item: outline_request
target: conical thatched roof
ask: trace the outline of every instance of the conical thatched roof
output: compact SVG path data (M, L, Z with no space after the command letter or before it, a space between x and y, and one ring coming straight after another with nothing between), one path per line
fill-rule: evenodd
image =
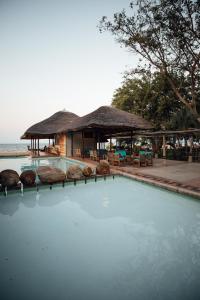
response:
M153 127L150 123L140 116L130 113L121 110L110 106L101 106L101 107L91 113L88 114L82 117L78 118L73 121L69 130L73 131L77 131L86 128L114 128L123 130L132 129L130 130L139 129L152 129Z
M24 134L21 139L29 138L29 137L34 135L43 136L52 136L57 133L66 132L71 125L73 120L77 118L79 118L76 114L69 112L63 111L59 111L48 118L40 122L35 124L28 129Z

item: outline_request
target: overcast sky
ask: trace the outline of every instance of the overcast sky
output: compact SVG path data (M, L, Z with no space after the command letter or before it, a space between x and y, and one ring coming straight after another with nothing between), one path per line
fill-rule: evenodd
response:
M58 0L0 0L0 107L1 111L0 118L0 143L18 142L20 137L28 127L60 110L65 109L81 116L88 113L102 105L110 105L114 90L120 86L124 71L136 65L136 57L120 46L109 33L100 34L97 25L103 15L112 16L114 12L119 11L123 8L128 8L129 0L80 0L76 1Z

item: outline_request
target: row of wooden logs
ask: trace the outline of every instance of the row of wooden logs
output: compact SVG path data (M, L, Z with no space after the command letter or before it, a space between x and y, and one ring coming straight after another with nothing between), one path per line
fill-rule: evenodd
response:
M72 165L68 168L66 173L61 169L49 166L42 166L37 168L36 171L30 170L23 171L20 176L16 171L9 169L0 172L0 183L2 187L12 187L17 186L19 182L26 186L34 186L36 179L36 173L41 183L46 184L51 184L60 182L64 182L67 179L79 179L87 177L91 177L93 175L93 171L90 166L85 166L82 170L79 165ZM110 167L107 161L101 160L96 168L96 174L103 175L110 174Z

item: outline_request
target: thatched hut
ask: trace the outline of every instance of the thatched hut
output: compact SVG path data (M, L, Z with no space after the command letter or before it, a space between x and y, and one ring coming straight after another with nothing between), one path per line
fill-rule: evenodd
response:
M62 111L58 112L49 118L32 126L26 131L22 137L24 139L34 139L33 146L36 142L36 139L45 138L51 138L55 139L55 143L60 147L60 155L73 156L79 151L80 155L84 155L85 150L93 149L97 149L97 142L100 146L100 142L106 141L110 137L114 137L115 134L128 132L132 136L136 130L147 130L152 129L152 125L140 116L117 109L110 106L102 106L96 110L82 117L79 117L75 114Z
M117 132L135 130L141 129L140 130L152 129L154 127L150 123L140 116L130 113L121 110L110 106L101 106L96 110L82 117L77 118L73 120L71 126L68 130L74 131L78 131L87 129L92 128L103 129L102 131L106 131L110 133L113 132L113 133Z
M73 120L80 117L75 114L71 112L63 111L59 111L54 114L48 118L40 122L35 124L28 129L26 131L21 138L22 139L30 139L31 141L31 149L34 149L34 152L38 152L39 154L39 140L42 139L51 139L53 140L53 144L59 145L59 154L64 156L66 155L67 143L67 139L66 132L71 125Z
M140 116L130 113L121 110L110 106L102 106L94 111L82 117L74 119L68 131L71 136L71 145L72 151L71 150L72 156L77 148L81 148L83 154L87 148L96 149L98 143L98 148L100 147L100 143L106 141L107 138L115 137L117 133L128 133L131 137L137 130L148 130L154 128L150 123Z

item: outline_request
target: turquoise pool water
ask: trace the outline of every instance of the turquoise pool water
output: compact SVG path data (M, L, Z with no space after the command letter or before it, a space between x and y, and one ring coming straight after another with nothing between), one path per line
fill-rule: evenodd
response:
M66 172L67 168L72 164L79 164L83 168L84 164L78 161L72 160L69 159L56 157L42 158L21 157L17 158L13 157L15 158L0 158L0 171L1 171L5 169L13 169L20 173L25 170L31 169L35 170L37 167L42 166L50 166L57 167L61 169Z
M113 179L93 181L86 184L80 183L75 186L67 184L64 188L58 185L51 190L44 188L38 191L26 191L23 196L19 193L9 193L7 199L0 194L0 295L3 300L29 299L90 300L116 300L177 299L200 299L200 203L190 198L153 187L121 177Z

